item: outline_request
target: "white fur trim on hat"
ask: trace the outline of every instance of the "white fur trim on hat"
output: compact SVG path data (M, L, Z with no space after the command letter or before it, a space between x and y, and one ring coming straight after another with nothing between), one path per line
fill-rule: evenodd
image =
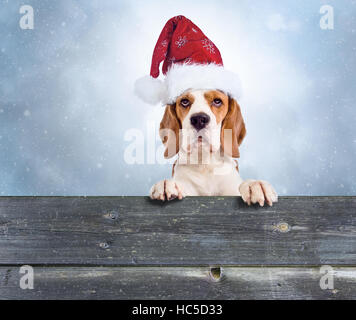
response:
M153 78L150 76L145 76L135 81L135 94L145 102L149 104L157 104L166 100L166 94L167 90L164 82L158 79Z
M225 69L221 66L214 64L201 65L201 64L190 65L184 64L182 65L174 64L167 73L164 81L161 81L148 76L137 80L135 86L135 91L138 96L147 103L154 104L161 102L162 104L173 103L175 102L176 98L186 91L190 89L220 90L234 98L239 99L242 92L240 80L236 74Z
M194 65L181 65L175 64L168 72L165 81L167 89L167 93L168 103L171 103L175 101L177 97L187 90L191 89L220 90L233 97L238 99L241 95L241 86L239 77L235 74L215 64L201 65L198 64Z

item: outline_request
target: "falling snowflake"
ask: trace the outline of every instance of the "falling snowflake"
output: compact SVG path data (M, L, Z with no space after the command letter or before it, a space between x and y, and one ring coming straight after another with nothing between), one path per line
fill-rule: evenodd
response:
M187 42L186 36L182 37L180 35L177 41L175 41L175 43L179 49L180 48L183 47Z
M192 28L192 31L195 33L197 33L197 30L194 28Z
M202 40L203 47L211 53L215 54L215 47L213 43L208 39L203 39L205 40Z

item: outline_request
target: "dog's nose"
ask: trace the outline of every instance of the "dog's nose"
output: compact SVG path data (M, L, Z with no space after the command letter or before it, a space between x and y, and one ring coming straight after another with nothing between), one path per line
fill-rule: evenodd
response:
M199 113L192 115L190 119L192 126L198 131L206 127L207 124L209 123L210 119L209 115L208 115L204 113Z

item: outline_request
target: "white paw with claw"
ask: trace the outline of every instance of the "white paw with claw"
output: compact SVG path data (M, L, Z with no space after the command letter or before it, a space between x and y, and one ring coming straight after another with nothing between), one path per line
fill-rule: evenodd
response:
M172 200L177 198L180 200L185 196L181 187L178 183L172 180L163 180L153 185L150 191L150 198L152 199L164 201L167 200Z
M259 203L261 207L266 203L271 207L273 203L278 201L278 196L276 192L273 188L269 183L265 181L253 180L246 180L240 185L239 190L243 200L249 205Z

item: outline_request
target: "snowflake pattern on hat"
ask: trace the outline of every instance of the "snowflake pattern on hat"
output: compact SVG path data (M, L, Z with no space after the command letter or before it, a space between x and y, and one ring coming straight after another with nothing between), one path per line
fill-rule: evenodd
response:
M193 59L189 57L190 58L185 59L184 64L189 65L193 63Z
M210 52L211 53L215 54L215 45L208 39L204 39L203 41L202 39L203 48L204 48Z
M187 42L187 40L186 36L182 37L180 35L178 39L175 43L178 48L180 48L184 46Z

